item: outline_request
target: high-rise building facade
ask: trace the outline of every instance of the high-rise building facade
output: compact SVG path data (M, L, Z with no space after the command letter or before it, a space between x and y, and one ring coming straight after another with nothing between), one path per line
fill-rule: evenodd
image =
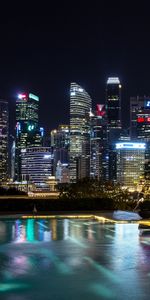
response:
M150 140L150 106L148 109L144 108L141 108L138 112L137 110L136 117L136 135L137 139L142 141L149 142Z
M78 179L90 176L90 119L89 114L91 110L92 102L91 98L87 92L79 85L75 83L71 83L70 90L70 145L69 160L70 178L70 182L74 182Z
M6 181L8 178L8 139L9 123L9 119L8 104L6 101L2 100L0 100L0 182Z
M22 94L19 94L16 103L16 147L15 160L16 172L15 170L16 175L16 179L20 181L21 179L21 151L22 149L26 149L28 147L38 147L42 145L42 142L43 128L39 129L38 117L39 101L39 97L31 93L26 93Z
M106 109L104 104L97 104L96 107L96 111L90 115L91 123L91 144L90 142L91 148L91 152L90 171L90 175L92 178L96 178L99 180L105 181L108 180L108 143L107 128L107 124Z
M150 109L150 97L145 96L141 97L142 96L139 96L135 97L131 97L130 100L130 135L132 140L134 139L136 140L138 135L137 128L137 120L138 116L137 115L144 110Z
M144 142L147 144L145 152L145 178L150 178L150 97L145 96L141 97L137 96L138 97L134 97L130 98L130 134L133 140L139 140L140 142Z
M70 181L69 175L69 171L68 164L64 163L62 163L59 161L58 161L56 169L56 179L58 183L69 183Z
M141 179L144 175L145 161L145 156L146 144L144 143L139 142L139 143L129 141L131 142L120 142L116 143L117 164L117 182L126 187L133 187L133 188L137 186Z
M143 142L146 142L147 145L145 153L145 178L150 179L150 107L145 108L141 109L137 112L137 125L136 129L137 139ZM150 104L150 101L149 102Z
M107 81L106 96L106 105L108 124L108 128L111 129L121 129L121 86L120 81L118 77L109 77Z
M116 158L115 143L119 140L121 133L122 126L121 117L121 86L120 81L118 77L109 77L107 81L106 94L106 102L107 122L108 141L109 153L109 180L115 182L116 180Z
M21 152L21 171L22 181L27 181L32 184L34 184L36 189L48 189L48 181L50 177L52 174L52 162L53 158L50 147L30 147L32 148L22 149Z
M58 128L51 131L51 146L53 151L54 159L54 164L53 168L54 174L55 176L57 164L59 162L62 164L68 165L69 161L69 125L59 125Z

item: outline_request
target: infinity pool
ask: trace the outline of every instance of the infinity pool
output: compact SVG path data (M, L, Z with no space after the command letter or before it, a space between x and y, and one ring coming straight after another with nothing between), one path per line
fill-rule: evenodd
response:
M124 224L104 222L98 222L94 220L64 219L27 219L23 220L19 219L17 220L0 220L0 300L51 300L75 300L80 299L84 300L111 299L131 299L142 300L150 298L150 238L147 236L139 236L138 224L132 223Z

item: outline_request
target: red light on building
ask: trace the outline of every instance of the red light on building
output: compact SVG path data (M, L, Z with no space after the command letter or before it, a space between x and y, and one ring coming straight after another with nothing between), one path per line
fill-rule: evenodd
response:
M102 104L97 104L96 107L96 112L97 116L101 116L101 117L105 115L106 111L105 110L105 106Z
M150 122L150 117L148 117L147 120L147 122Z
M138 117L137 121L138 123L142 123L146 120L142 117Z
M19 99L23 99L27 97L26 94L19 94L18 97Z

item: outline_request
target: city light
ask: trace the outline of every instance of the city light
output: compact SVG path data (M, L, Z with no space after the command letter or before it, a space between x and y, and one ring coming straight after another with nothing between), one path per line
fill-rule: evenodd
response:
M127 142L129 143L116 143L116 149L145 149L146 148L146 144L144 143L135 143L137 142L133 143Z
M44 159L48 159L51 158L51 155L44 155Z
M22 99L26 98L26 94L18 94L18 98L21 99Z
M39 97L31 93L29 93L29 98L34 100L39 101Z
M120 84L120 81L118 77L109 77L107 81L107 84ZM121 87L120 85L119 87Z
M29 125L28 128L29 131L32 131L34 129L34 125Z

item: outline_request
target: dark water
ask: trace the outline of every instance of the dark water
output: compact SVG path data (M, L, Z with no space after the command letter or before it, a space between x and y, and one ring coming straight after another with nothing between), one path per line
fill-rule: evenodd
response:
M25 220L0 220L0 300L47 300L52 299L67 300L84 299L88 300L109 299L135 299L137 300L150 299L150 238L148 235L144 237L139 235L138 224L115 224L84 220L54 219L51 220L47 219L42 220L29 219Z

